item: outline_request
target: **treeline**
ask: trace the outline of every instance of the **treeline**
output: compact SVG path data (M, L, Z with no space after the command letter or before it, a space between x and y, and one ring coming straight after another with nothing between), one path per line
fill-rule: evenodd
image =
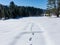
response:
M4 19L17 18L23 17L34 16L43 16L41 15L43 12L43 10L39 8L29 7L19 6L15 5L13 1L9 3L11 4L9 6L5 6L1 4L0 5L0 19L4 18Z

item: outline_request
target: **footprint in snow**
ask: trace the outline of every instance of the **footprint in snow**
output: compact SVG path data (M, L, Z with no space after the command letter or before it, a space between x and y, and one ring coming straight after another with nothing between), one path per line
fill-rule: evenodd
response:
M34 33L31 34L34 35Z
M30 37L29 40L30 42L32 39L32 37Z
M32 45L31 43L30 45Z

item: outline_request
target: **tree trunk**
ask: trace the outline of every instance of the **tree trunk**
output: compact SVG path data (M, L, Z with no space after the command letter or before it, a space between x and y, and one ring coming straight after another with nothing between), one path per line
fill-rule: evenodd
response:
M58 12L57 17L59 17L59 13Z
M56 13L57 17L59 17L59 8L57 8L57 12Z

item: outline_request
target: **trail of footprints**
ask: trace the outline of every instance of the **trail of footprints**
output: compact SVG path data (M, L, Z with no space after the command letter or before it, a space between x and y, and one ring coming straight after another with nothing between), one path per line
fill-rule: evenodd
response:
M29 40L30 43L32 41L32 37L30 37ZM34 33L32 33L32 36L34 36ZM29 45L34 45L32 43Z

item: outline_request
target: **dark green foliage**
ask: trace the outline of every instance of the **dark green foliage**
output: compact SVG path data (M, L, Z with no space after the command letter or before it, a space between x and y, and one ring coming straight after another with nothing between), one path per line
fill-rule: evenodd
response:
M26 17L31 16L41 16L41 15L43 12L43 10L38 8L30 7L19 6L15 5L13 1L9 3L11 4L9 6L5 6L1 4L0 5L0 19L5 18L5 19L14 18Z

